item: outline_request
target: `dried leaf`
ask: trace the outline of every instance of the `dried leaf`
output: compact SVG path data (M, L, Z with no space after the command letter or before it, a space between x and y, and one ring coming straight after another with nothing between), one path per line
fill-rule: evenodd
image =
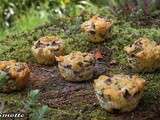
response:
M100 50L97 50L95 54L95 58L96 60L101 59L103 59L103 56Z

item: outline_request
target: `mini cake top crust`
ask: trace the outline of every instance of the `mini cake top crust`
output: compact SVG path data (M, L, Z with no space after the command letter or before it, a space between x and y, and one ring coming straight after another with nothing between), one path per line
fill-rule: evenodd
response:
M13 63L13 65L17 62L15 60L11 60L9 61L0 61L0 70L2 70L6 68L8 66L12 65Z
M38 63L42 64L51 65L55 63L56 61L55 56L58 56L63 55L64 51L64 47L62 39L58 38L60 37L54 36L44 36L46 37L41 37L39 40L34 43L34 45L31 50L32 50L32 52L34 56L37 60Z
M27 81L27 77L28 78L30 74L30 70L26 63L17 62L13 60L9 61L0 61L0 70L1 70L7 73L10 77L10 79L15 80L18 86L21 87L25 86Z
M97 95L101 96L100 99L105 101L107 105L107 110L111 112L112 112L113 109L117 109L121 111L129 111L133 109L138 103L139 99L140 99L144 89L145 84L145 80L141 78L136 75L130 76L122 74L118 74L111 77L103 75L101 75L96 81L95 79L94 84L95 82L94 87Z
M145 81L145 80L141 78L136 75L131 76L120 74L119 75L115 75L111 77L103 75L102 75L96 80L95 81L95 86L97 89L104 90L104 94L107 93L107 94L110 93L110 94L113 98L115 97L116 99L117 95L118 95L118 96L122 94L125 98L126 94L127 91L129 95L130 93L130 97L135 95L144 89Z
M61 56L58 58L56 59L61 63L59 64L65 67L66 65L66 67L70 67L74 70L78 70L81 69L86 66L86 67L94 64L95 61L94 56L93 54L89 53L82 53L78 51L76 52L70 53L70 54L65 56Z
M108 21L103 18L97 16L93 16L91 19L85 22L81 25L82 30L88 32L92 32L105 33L106 31L107 30L111 28L112 24L112 22L110 21Z
M52 49L56 51L56 50L60 49L60 45L61 47L63 43L62 41L59 37L55 36L46 36L39 39L39 40L34 43L34 48L36 49L41 48L45 48Z
M139 39L135 41L132 45L125 47L124 50L128 53L126 54L132 55L130 54L135 54L135 56L138 52L140 54L137 55L142 54L140 53L139 52L154 49L155 46L156 48L156 42L154 41L152 41L147 38L139 38Z
M81 25L81 30L86 33L87 33L88 38L89 36L89 41L96 43L102 42L106 39L111 37L111 33L112 21L109 21L108 19L108 21L103 18L97 16L93 16L91 19L85 22Z
M147 38L139 38L139 39L135 41L132 45L125 47L124 49L126 52L128 56L128 61L130 65L135 71L140 72L151 72L159 68L160 68L160 63L159 65L160 59L160 45L159 45L154 41L150 40Z

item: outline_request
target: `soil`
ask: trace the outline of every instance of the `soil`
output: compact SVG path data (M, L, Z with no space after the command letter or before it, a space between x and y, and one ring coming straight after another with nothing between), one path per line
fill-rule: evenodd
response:
M159 27L160 25L160 15L159 17L160 14L160 13L156 15L150 15L136 18L136 21L135 19L133 23L136 24L133 26L137 25L135 26L149 27L154 27L152 26L156 27Z
M62 112L56 113L56 115L51 114L56 118L54 119L59 120L109 120L107 119L117 120L160 120L160 107L159 109L160 104L158 101L154 101L154 103L149 105L147 108L143 107L143 100L142 100L137 108L133 111L129 113L117 114L110 114L106 112L100 107L97 99L94 93L93 84L92 86L93 80L89 81L81 82L77 83L69 82L65 81L61 76L56 65L52 67L49 67L41 65L34 64L30 64L30 69L31 67L32 73L30 79L32 85L32 89L40 89L41 93L40 102L47 105L51 108L58 110L67 111L67 114ZM111 69L114 65L114 67L119 67L118 63L116 63L116 61L111 59L106 62L105 60L110 57L106 56L108 57L101 60L97 60L97 67L95 67L95 78L97 78L98 74L102 74L102 73L106 74L108 73L107 69ZM101 112L96 112L99 111Z

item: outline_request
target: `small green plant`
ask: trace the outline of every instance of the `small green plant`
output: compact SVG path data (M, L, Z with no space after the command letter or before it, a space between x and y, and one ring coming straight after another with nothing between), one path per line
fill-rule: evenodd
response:
M40 95L39 94L39 90L34 90L30 91L28 95L28 99L25 104L25 110L26 108L28 115L29 113L29 119L34 120L45 120L44 115L45 117L45 115L49 110L48 106L46 105L41 106L38 104L38 100Z
M6 72L0 70L0 87L1 87L5 84L6 84L9 79L9 77Z
M27 106L25 107L29 108L34 107L34 104L35 106L38 101L39 95L39 90L33 90L29 92L28 96L27 105L26 103Z
M45 115L48 111L48 107L49 106L45 105L43 106L39 109L35 111L33 111L33 113L31 115L31 120L45 120L44 115L45 117Z

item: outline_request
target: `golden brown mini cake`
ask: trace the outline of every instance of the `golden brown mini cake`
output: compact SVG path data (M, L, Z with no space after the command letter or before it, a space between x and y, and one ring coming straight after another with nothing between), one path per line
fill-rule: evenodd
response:
M76 81L74 82L79 81L90 80L93 76L94 70L94 66L95 62L94 55L89 53L82 53L78 51L76 52L70 53L69 55L63 56L57 58L59 70L63 78L68 81Z
M97 16L93 16L91 19L85 22L81 25L81 30L86 33L90 41L96 43L102 42L111 37L111 32L112 22L108 20L108 21L103 18Z
M12 60L13 61L0 61L0 72L1 78L0 87L0 91L4 92L9 93L13 91L22 89L22 88L26 87L27 83L28 83L28 79L30 74L30 70L26 63L17 62Z
M32 52L34 56L37 60L38 63L43 64L50 65L56 62L55 56L63 55L64 49L63 43L61 39L55 36L45 36L47 37L43 37L39 39L39 40L35 42L33 47L32 48Z
M102 108L106 109L109 112L127 112L133 110L138 104L141 97L143 93L145 84L145 80L136 75L132 75L132 76L121 74L116 74L118 75L114 75L111 77L103 75L102 75L97 79L94 82L94 87L96 94L97 97Z
M160 68L160 45L156 45L158 44L154 41L152 41L146 38L139 38L139 39L135 41L132 45L125 47L124 49L126 52L128 56L128 61L130 66L137 72L151 72L159 68Z

